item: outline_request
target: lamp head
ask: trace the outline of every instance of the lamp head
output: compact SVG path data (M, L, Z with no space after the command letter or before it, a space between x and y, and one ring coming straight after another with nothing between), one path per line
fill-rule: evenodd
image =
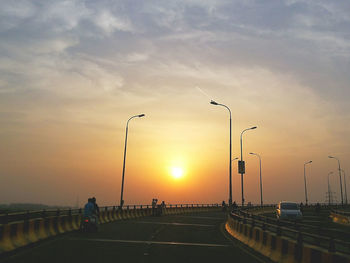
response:
M328 156L328 158L335 158L332 156Z
M219 104L213 100L212 101L211 99L210 104L217 105Z
M253 129L252 130L257 128L257 126L252 127L249 129Z
M251 152L248 154L255 155L255 153Z
M138 115L138 117L144 117L145 115L146 114L142 114Z

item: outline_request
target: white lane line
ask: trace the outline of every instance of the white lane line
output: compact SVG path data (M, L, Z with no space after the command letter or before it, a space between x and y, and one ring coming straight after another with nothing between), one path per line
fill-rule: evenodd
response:
M136 221L132 223L154 224L168 225L183 226L190 226L207 227L215 227L215 225L201 224L193 224L185 223L169 222L160 222L144 221Z
M194 216L175 216L173 217L188 218L192 218L207 219L221 220L225 220L225 218L214 217L210 217Z
M107 239L69 239L72 240L86 241L101 242L105 242L124 243L145 244L152 245L150 244L167 245L173 245L188 246L192 246L211 247L228 247L231 245L217 244L197 243L176 242L171 242L153 241L133 240L127 240Z

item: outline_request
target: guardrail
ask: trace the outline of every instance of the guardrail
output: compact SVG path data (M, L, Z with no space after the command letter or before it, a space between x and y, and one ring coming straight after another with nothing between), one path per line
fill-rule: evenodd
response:
M330 211L340 215L349 216L350 218L350 212L346 211L332 209L332 211Z
M350 255L350 242L348 242L334 238L334 234L339 230L332 230L330 231L326 228L304 224L297 221L293 221L295 222L281 220L260 215L256 215L242 211L239 211L240 215L236 214L231 216L243 216L243 220L246 222L272 232L280 236L283 235L287 237L307 243L316 246L321 247L329 251L334 252L338 251L339 252L345 253ZM323 234L322 236L311 233L305 232L311 228ZM344 232L338 231L342 233Z
M320 231L323 235L319 235L306 232L306 228L313 227L296 222L282 221L264 216L260 215L255 215L246 211L237 210L229 214L226 226L227 231L236 238L274 261L279 262L285 261L292 262L350 262L350 243L337 239L333 236L325 236L323 230L315 226L314 228Z
M5 224L13 222L21 221L25 221L31 219L40 218L44 218L54 216L65 216L78 215L83 213L84 208L74 209L55 209L45 210L47 209L32 211L17 212L11 213L6 213L0 214L0 224ZM193 207L214 206L218 206L218 204L168 204L164 207L172 208ZM123 210L150 208L153 206L149 205L127 205L122 207ZM100 211L110 211L121 208L118 206L105 206L103 207L99 207Z

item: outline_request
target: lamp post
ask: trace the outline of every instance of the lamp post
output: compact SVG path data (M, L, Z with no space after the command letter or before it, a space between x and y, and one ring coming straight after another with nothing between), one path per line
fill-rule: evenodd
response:
M146 115L144 114L139 114L141 115L136 115L129 118L127 122L126 129L125 143L124 152L123 168L122 175L121 195L120 202L120 208L122 208L124 202L123 197L124 183L125 169L126 155L127 145L128 129L128 125L130 120L137 117L143 117Z
M305 194L306 205L308 205L308 201L307 188L306 177L305 168L306 164L309 164L313 162L311 161L304 163L304 180Z
M333 172L329 172L328 175L328 193L329 205L331 205L331 189L329 179L329 177L332 173L333 175Z
M262 185L262 180L261 165L261 156L259 154L251 152L250 154L249 152L249 154L257 156L259 159L259 164L260 170L259 168L260 173L259 171L260 175L260 195L261 207L263 207L263 200Z
M254 127L248 128L242 131L240 137L240 141L241 157L241 163L243 166L243 152L242 139L243 133L249 130L252 130L257 128L255 125ZM242 168L241 173L241 184L242 200L242 208L244 205L244 186L243 177L245 170L244 172Z
M229 134L230 138L229 151L229 204L231 207L232 203L232 160L231 162L232 158L232 116L230 108L223 104L218 103L213 100L212 99L210 103L213 105L226 107L225 108L229 111L230 122L229 123L229 128L230 132Z
M333 156L328 156L328 158L332 158L337 160L338 162L339 180L340 178L340 190L341 198L341 202L342 206L344 204L343 199L342 185L341 170L340 163L339 159Z
M346 176L345 172L342 168L341 170L343 173L344 182L345 196L345 200L346 206L348 204L347 193L346 177Z

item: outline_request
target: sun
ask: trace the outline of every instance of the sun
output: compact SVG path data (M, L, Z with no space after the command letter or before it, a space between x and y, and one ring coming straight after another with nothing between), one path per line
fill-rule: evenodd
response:
M183 177L184 173L184 170L180 167L172 167L171 170L171 174L173 178L178 179L182 177Z

